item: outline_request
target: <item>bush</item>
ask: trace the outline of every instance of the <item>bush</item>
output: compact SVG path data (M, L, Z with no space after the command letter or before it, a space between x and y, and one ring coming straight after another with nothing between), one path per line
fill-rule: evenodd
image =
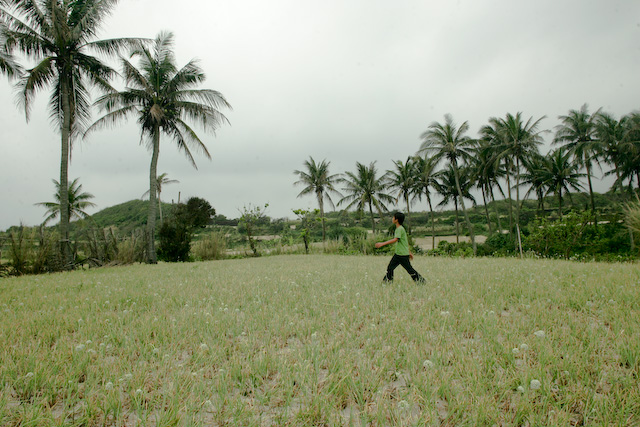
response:
M495 233L490 236L487 239L483 244L478 245L477 252L477 256L505 256L513 254L515 251L515 243L509 234Z
M38 274L46 272L59 271L62 269L62 262L56 246L56 236L54 233L45 231L44 227L34 228L27 228L21 225L16 230L9 233L9 253L11 270L7 269L5 273L17 275L28 274Z
M226 237L222 232L214 231L199 241L194 243L192 247L192 252L195 259L202 260L216 260L225 258L226 254L227 244Z
M563 218L556 221L539 220L534 222L529 228L530 234L524 238L523 243L524 248L544 257L557 257L567 259L592 259L607 254L623 255L629 254L630 246L628 231L615 221L607 223L600 223L596 226L592 215L588 212L567 214Z
M189 261L189 257L191 238L191 233L185 224L169 220L165 220L161 226L158 234L160 243L157 251L158 259L163 261L174 262L180 262Z
M146 238L146 233L141 229L132 232L130 237L124 239L117 244L117 252L115 260L120 263L125 264L131 264L137 262L144 262L145 258Z
M437 256L469 257L473 257L473 249L471 243L466 242L454 243L450 243L446 241L440 241L436 249L426 251L426 255Z

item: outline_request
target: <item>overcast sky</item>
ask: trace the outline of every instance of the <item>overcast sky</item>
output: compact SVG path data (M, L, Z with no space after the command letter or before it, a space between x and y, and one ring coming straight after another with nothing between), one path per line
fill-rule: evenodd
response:
M199 131L213 158L197 157L197 171L168 139L162 139L158 170L181 182L163 188L162 199L168 201L197 196L208 200L217 212L233 218L244 205L270 205L266 213L273 217L293 216L291 209L316 207L314 197L297 198L294 172L309 158L331 161L331 173L354 171L356 162L376 162L381 173L393 167L392 160L404 160L420 147L419 134L450 112L458 123L468 120L473 138L490 117L521 111L525 118L547 116L541 127L552 130L558 123L557 117L588 102L591 112L600 107L618 117L640 108L640 3L636 0L402 0L394 2L374 0L231 0L122 0L104 26L98 37L154 37L162 30L173 31L179 67L197 57L208 78L202 87L220 91L234 107L225 113L232 124L212 134ZM33 204L52 200L53 179L59 179L60 137L46 110L49 92L39 94L29 124L14 103L15 91L3 76L0 85L1 166L0 171L0 231L17 224L36 225L44 219L44 209ZM96 132L86 141L76 141L69 170L70 180L79 177L85 191L92 193L98 210L142 196L148 188L149 152L142 146L134 120L116 129ZM605 181L595 188L603 192L609 187ZM413 210L426 210L426 206L416 205Z

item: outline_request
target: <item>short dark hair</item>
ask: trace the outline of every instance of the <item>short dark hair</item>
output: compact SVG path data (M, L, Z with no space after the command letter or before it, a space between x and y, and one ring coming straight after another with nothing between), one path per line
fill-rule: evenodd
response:
M395 212L393 217L397 220L400 225L403 225L405 217L405 215L401 212Z

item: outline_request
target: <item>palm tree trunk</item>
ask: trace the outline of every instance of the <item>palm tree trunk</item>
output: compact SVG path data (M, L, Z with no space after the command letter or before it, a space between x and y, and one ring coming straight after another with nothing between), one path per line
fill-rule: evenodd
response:
M409 195L405 194L405 198L407 211L407 227L410 231L411 222L410 219L410 208L408 196Z
M519 226L520 204L519 194L520 180L520 160L517 156L516 161L516 205L515 220L516 226L519 230Z
M477 248L473 228L470 222L468 214L465 207L460 185L459 180L459 174L457 164L457 162L453 162L454 169L454 173L456 184L457 191L460 198L460 202L468 229L470 234L474 256L477 254Z
M73 264L72 254L70 248L69 225L70 217L68 189L68 167L70 155L71 124L71 113L70 90L68 82L65 78L61 78L62 92L61 100L62 102L63 124L61 130L61 153L59 198L60 208L60 223L59 227L60 239L60 249L65 269L71 269Z
M624 192L624 188L620 173L620 170L617 163L614 162L615 170L620 191L620 195L622 196Z
M489 186L490 193L490 197L493 203L494 203L494 207L497 219L498 233L500 234L502 229L499 211L496 203L495 202L495 197L493 191L492 186Z
M591 175L591 162L587 160L586 164L587 178L589 189L591 206L594 217L594 224L597 228L597 217L595 208L595 204L592 184Z
M562 189L560 186L558 194L559 200L559 215L561 219L563 215L562 210Z
M427 192L427 198L429 206L431 219L432 237L432 249L435 249L435 233L434 216L433 212L432 203L429 195Z
M492 234L492 230L487 203L486 197L485 184L482 184L481 187L483 200L485 211L486 218L488 226L489 234L490 235Z
M372 204L370 200L369 202L369 207L372 224L372 229L374 236L375 234L375 222L372 208Z
M163 221L162 209L161 202L160 191L158 191L158 196L157 194L158 201L159 217L161 224Z
M147 222L147 257L146 262L152 264L157 263L157 259L155 247L155 238L156 202L157 180L157 165L159 154L160 132L159 126L156 125L154 129L153 140L153 148L149 178L150 185L149 198L149 208Z
M322 223L322 237L323 243L325 242L326 238L326 228L324 211L323 204L323 197L321 192L319 192L315 194L317 194L317 198L319 206Z
M456 197L454 201L455 215L456 235L456 243L459 243L459 237L460 233L459 228L459 219L458 202Z
M507 169L506 178L508 194L509 204L508 202L509 212L509 232L511 236L513 233L513 213L512 200L511 193L510 176L508 168Z

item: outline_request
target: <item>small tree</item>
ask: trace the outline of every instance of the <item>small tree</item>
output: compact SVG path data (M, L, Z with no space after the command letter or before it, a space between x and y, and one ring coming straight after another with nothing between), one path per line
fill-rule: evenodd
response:
M172 262L181 262L188 261L189 257L191 238L191 232L186 224L172 218L172 220L165 220L162 224L158 233L160 242L157 255L160 260Z
M171 214L162 224L159 233L160 244L158 250L158 256L161 260L174 262L185 261L189 261L190 246L192 238L192 234L196 229L206 227L211 221L216 212L207 201L201 198L196 197L192 197L184 204L179 204L175 206Z
M320 209L307 210L303 209L298 209L293 211L301 222L301 234L305 247L305 253L308 254L309 252L309 238L311 230L314 228L316 222L322 221L323 220L317 216L321 214Z
M244 226L249 244L254 256L257 257L260 255L257 249L254 237L256 224L265 217L265 213L268 206L268 202L264 207L250 205L242 207L244 208L240 211L241 215L239 224Z

